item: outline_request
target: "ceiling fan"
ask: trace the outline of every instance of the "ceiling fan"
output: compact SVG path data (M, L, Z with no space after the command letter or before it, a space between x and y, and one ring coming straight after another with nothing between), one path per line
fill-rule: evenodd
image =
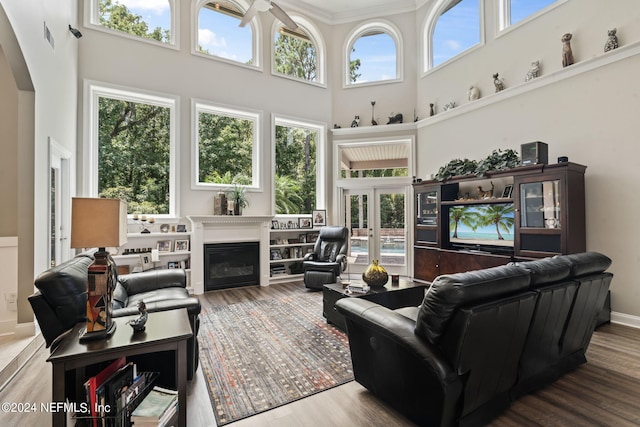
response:
M269 11L286 26L290 30L295 30L299 27L286 12L275 3L269 0L254 0L254 1L245 14L239 25L240 27L244 27L258 12L264 12Z

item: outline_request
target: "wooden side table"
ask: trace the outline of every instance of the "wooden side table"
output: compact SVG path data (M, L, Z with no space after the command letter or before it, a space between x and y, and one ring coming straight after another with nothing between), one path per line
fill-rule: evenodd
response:
M335 303L340 299L350 297L362 298L374 302L390 309L396 309L409 306L417 306L421 304L428 286L427 284L410 281L411 280L401 279L398 285L392 285L390 280L384 287L373 287L366 293L354 293L348 294L341 284L332 284L324 285L323 290L323 315L327 320L327 322L344 331L346 328L344 317L335 310Z
M149 313L145 332L134 334L132 328L125 322L138 316L130 316L113 319L117 326L115 333L108 339L80 343L78 338L85 323L78 324L62 341L47 360L52 363L53 371L52 402L65 402L65 373L75 369L75 382L76 396L82 396L85 377L85 367L94 364L119 358L163 351L174 351L176 382L178 390L178 425L186 427L187 389L187 341L192 335L186 309L180 309ZM53 427L66 426L66 413L55 411L52 415Z

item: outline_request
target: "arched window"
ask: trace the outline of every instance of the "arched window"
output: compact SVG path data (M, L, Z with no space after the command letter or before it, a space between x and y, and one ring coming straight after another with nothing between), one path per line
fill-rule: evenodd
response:
M272 72L277 75L322 85L326 84L325 47L324 42L319 32L311 22L298 15L290 14L292 18L299 27L295 30L291 30L283 25L279 20L275 20L273 30L273 55Z
M434 6L431 13L427 18L424 29L427 53L425 57L424 67L426 71L448 61L475 46L480 44L482 40L482 25L480 9L481 4L480 0L439 0Z
M225 1L201 0L197 4L197 20L194 51L196 53L214 57L226 61L252 66L259 66L259 61L256 46L259 46L256 28L259 24L254 20L244 27L238 27L246 10L237 2L229 0Z
M507 28L523 21L530 17L536 15L544 9L550 9L552 4L556 4L564 3L565 0L500 0L499 5L499 30L503 30Z
M91 3L90 24L98 29L103 29L123 35L131 36L147 41L169 45L177 45L177 16L175 0L151 0L142 2L137 0L93 0Z
M402 80L402 39L396 27L389 22L373 21L364 24L352 31L347 40L345 48L345 77L344 82L345 86L373 83L390 82Z

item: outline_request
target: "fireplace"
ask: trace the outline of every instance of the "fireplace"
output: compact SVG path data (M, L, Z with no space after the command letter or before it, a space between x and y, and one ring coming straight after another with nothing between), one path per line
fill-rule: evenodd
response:
M241 286L258 285L259 283L260 263L259 259L260 247L260 242L235 242L231 243L226 243L204 244L204 290L207 291Z

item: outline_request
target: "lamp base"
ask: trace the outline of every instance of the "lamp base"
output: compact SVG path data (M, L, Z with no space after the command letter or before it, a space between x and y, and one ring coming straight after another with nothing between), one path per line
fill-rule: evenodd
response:
M79 338L80 344L88 341L92 341L100 339L106 339L112 336L116 329L116 322L111 322L108 328L100 331L87 332L85 328Z

